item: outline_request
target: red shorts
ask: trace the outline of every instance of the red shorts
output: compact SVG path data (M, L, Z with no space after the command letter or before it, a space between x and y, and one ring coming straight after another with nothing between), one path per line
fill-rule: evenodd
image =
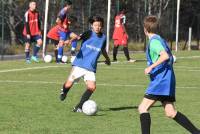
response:
M114 41L114 46L119 46L117 45L123 46L127 46L128 42L128 38L127 34L125 34L120 38L115 38Z

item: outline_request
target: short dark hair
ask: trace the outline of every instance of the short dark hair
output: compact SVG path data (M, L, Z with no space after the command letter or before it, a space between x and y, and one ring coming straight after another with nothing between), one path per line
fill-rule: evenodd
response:
M159 21L157 17L153 15L148 15L150 16L146 16L144 19L143 25L144 27L147 31L147 32L152 33L158 33L159 29Z
M64 4L65 5L63 6L72 5L72 1L70 0L65 0Z
M91 16L89 19L89 23L92 24L95 22L101 22L102 28L104 25L104 19L101 17L97 15L93 15L95 16Z

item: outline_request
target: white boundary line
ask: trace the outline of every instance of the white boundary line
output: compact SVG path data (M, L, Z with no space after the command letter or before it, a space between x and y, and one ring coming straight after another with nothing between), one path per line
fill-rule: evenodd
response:
M36 84L60 84L60 85L63 83L57 82L41 81L17 81L13 80L15 81L11 80L0 80L0 83L18 83L31 84L29 83ZM140 84L116 84L100 83L95 84L98 86L102 86L117 87L144 87L144 88L149 85L147 84L148 85ZM192 87L188 86L180 86L182 87L177 87L175 88L188 89L196 89L198 88L199 90L199 87L191 86ZM78 83L76 84L80 84L80 85L84 83Z

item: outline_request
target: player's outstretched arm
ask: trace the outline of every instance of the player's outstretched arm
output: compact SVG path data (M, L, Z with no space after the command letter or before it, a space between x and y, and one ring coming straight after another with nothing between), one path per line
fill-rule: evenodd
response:
M105 49L102 50L102 55L104 56L106 60L105 59L105 64L110 65L111 65L110 59Z

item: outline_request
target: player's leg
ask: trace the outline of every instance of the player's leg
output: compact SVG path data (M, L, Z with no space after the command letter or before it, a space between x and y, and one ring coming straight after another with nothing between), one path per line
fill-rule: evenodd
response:
M191 134L200 134L200 132L192 123L185 115L180 112L179 112L176 110L173 102L164 102L162 103L165 111L166 116L173 119L183 127L188 130Z
M123 49L125 57L126 57L127 61L131 60L130 59L128 47L127 45L124 45Z
M59 33L60 39L58 45L58 50L57 61L58 59L57 63L60 63L63 55L64 46L64 42L66 39L66 32L60 31Z
M31 39L26 37L27 36L24 36L25 50L25 58L27 63L31 63L30 58L30 49Z
M33 61L38 62L39 62L38 57L37 55L39 51L41 46L42 46L42 36L38 35L33 37L34 39L34 41L35 39L37 43L34 47L33 52L33 56L31 58Z
M70 74L66 82L64 83L60 93L60 99L61 101L65 100L66 97L68 92L69 92L70 89L73 85L74 81L78 81L84 74L84 70L78 67L74 66L72 69Z
M140 118L141 128L142 134L150 134L151 119L149 111L148 111L152 105L157 101L146 98L143 98L143 99L138 108L138 110L140 114Z
M26 42L25 45L25 55L26 61L27 63L31 63L30 58L30 43Z
M90 71L86 71L85 75L84 76L84 80L86 83L86 87L87 87L81 98L79 103L77 104L73 111L76 112L81 112L82 110L82 106L86 100L87 101L89 99L95 90L96 88L96 82L95 73Z
M116 43L115 45L114 43L113 54L113 61L116 62L117 61L117 57L118 49L119 45ZM116 42L118 41L113 41Z

